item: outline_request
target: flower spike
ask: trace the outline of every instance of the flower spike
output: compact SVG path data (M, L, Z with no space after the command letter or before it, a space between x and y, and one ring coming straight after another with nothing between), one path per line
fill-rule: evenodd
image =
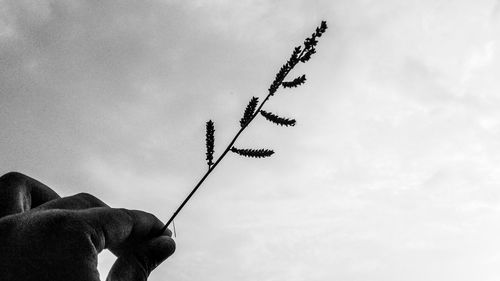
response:
M281 126L293 126L296 124L296 120L295 119L291 119L280 117L272 113L261 110L260 112L262 116L263 116L269 121Z
M258 98L256 97L252 97L244 112L244 114L240 121L241 128L242 127L244 127L250 120L254 114L258 103Z
M212 120L208 120L206 124L206 158L209 169L213 164L214 144L214 134L215 130L214 128L214 124Z
M286 81L282 82L282 86L285 88L288 88L297 87L300 85L304 84L306 80L306 76L304 75L303 75L296 78L291 81Z
M233 147L231 148L231 152L247 157L262 158L266 157L270 157L273 153L274 155L274 151L269 149L240 149Z

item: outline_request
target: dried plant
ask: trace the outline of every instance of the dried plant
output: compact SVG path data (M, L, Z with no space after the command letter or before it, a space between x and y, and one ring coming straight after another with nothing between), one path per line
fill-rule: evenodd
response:
M259 112L269 121L281 126L294 126L296 122L296 121L297 120L280 117L272 113L262 110Z
M303 76L298 77L293 80L288 82L286 81L282 82L282 86L286 88L298 87L300 85L304 84L306 80L306 79L305 75L301 75Z
M240 121L240 124L242 128L251 120L255 112L255 110L258 104L258 98L256 97L252 97L244 112L243 116Z
M159 234L164 232L169 225L205 180L226 155L230 151L239 155L247 157L262 158L269 157L275 152L270 149L242 149L234 147L235 142L241 134L255 118L259 113L267 120L281 126L294 126L297 122L293 119L284 118L262 109L268 100L276 93L280 86L287 88L294 88L304 84L306 80L306 76L302 75L289 81L284 81L289 74L299 62L303 63L307 62L316 51L315 48L318 42L318 38L321 37L327 28L326 22L322 21L320 25L310 37L306 38L302 46L295 47L288 61L282 66L268 89L268 93L264 100L259 104L259 99L256 97L252 97L247 106L240 121L241 128L239 130L215 162L213 162L214 146L215 140L214 136L215 128L214 124L210 119L206 124L206 157L208 169L201 179L170 218Z
M230 150L230 151L238 154L244 156L248 157L261 158L268 157L275 153L273 152L275 151L268 149L240 149L236 148L233 146Z
M210 119L206 124L206 158L209 169L213 164L214 143L214 133L215 131L214 124Z

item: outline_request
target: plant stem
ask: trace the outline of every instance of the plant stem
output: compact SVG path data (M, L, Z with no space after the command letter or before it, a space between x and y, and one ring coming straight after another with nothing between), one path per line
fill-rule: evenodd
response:
M264 105L275 92L270 92L265 98L247 123L239 129L239 130L224 150L222 154L218 158L213 165L211 165L207 171L199 181L193 189L176 210L161 230L158 236L162 235L181 210L186 204L198 189L205 180L212 172L222 160L230 150L233 146L236 141L241 134L255 118L263 107ZM285 73L279 82L280 85L289 73L296 65L299 62L305 51L305 47L298 57L297 61L293 63L290 67Z

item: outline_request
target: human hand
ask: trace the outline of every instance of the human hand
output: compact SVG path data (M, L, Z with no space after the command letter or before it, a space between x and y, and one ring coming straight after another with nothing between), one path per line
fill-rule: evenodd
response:
M80 281L100 281L97 269L97 255L104 249L108 249L118 257L107 278L108 281L145 281L153 269L168 257L175 251L175 243L171 237L171 232L167 231L161 236L156 236L163 226L162 222L153 215L142 211L111 208L95 197L84 193L62 198L50 188L35 180L22 174L13 172L0 177L0 280L7 281L21 280L26 281L65 281L69 280Z

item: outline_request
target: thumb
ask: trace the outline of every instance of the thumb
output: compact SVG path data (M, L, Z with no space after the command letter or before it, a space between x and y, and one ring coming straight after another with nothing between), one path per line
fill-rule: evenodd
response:
M175 241L170 237L166 235L163 236L157 237L138 245L131 250L118 257L111 269L107 278L107 281L146 281L151 271L167 258L175 252Z

